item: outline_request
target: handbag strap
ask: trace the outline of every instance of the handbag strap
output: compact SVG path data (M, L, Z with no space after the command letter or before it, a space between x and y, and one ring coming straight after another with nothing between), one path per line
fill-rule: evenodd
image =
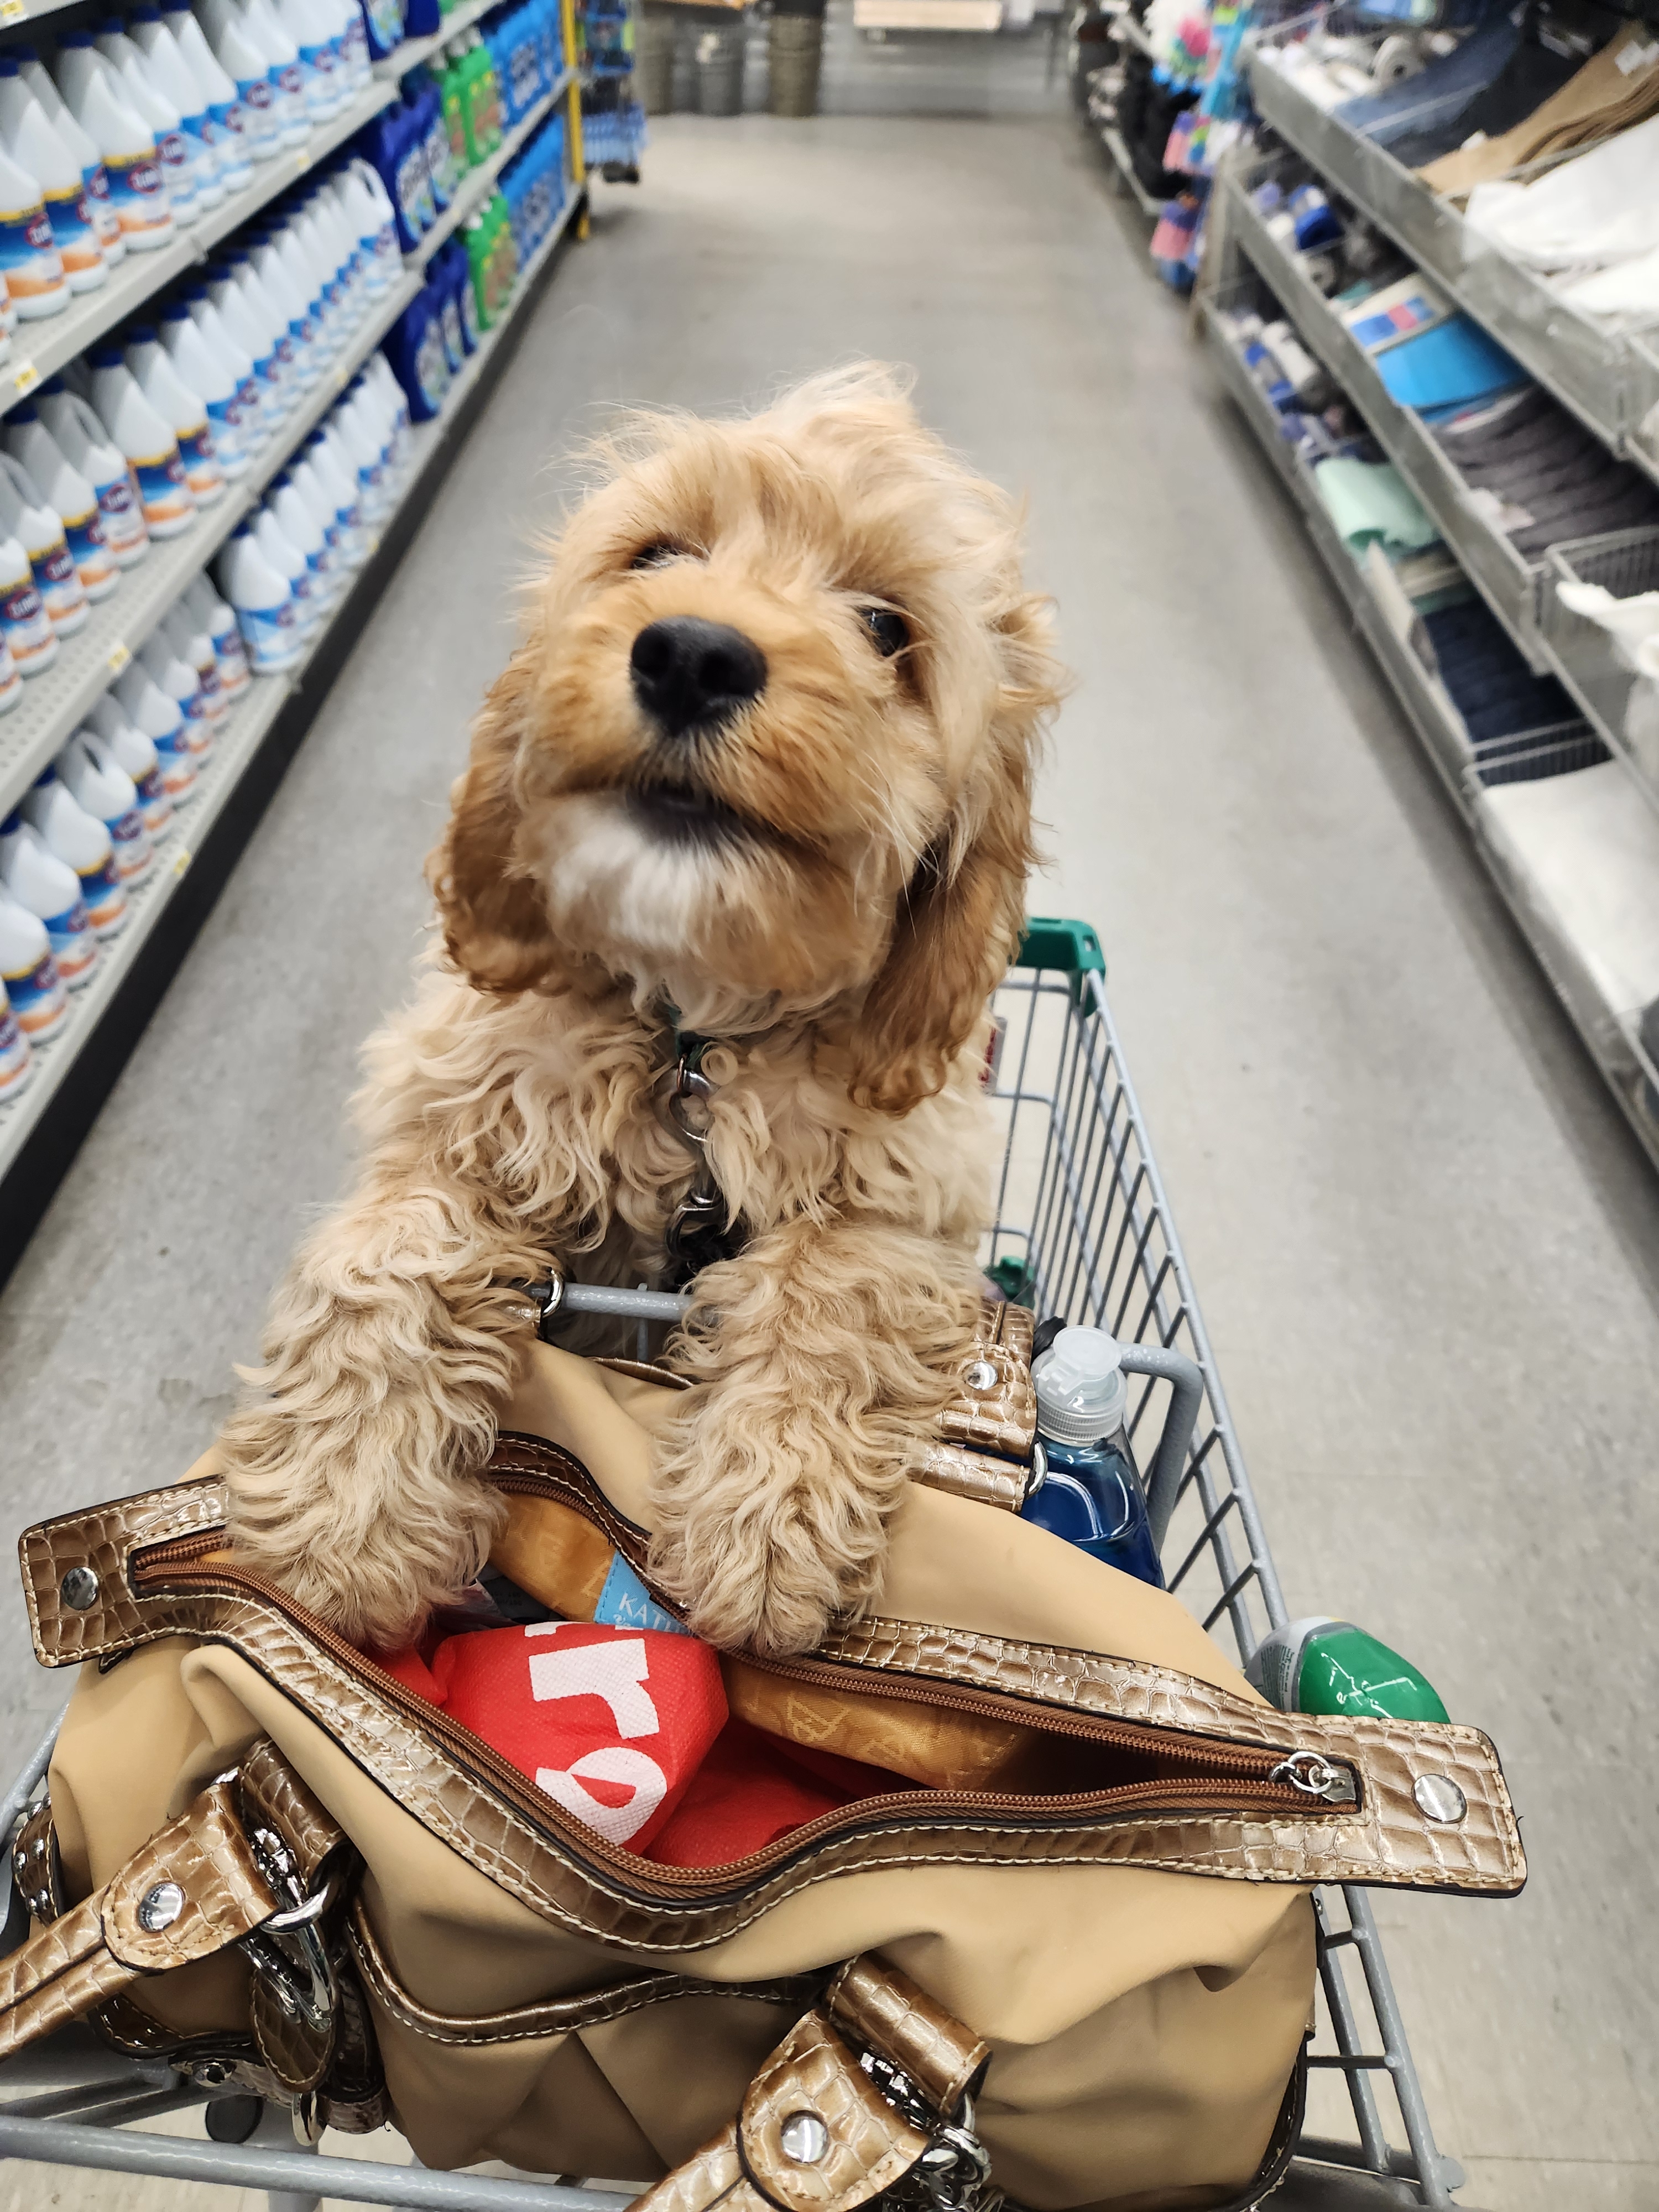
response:
M820 2004L798 2021L757 2075L735 2120L639 2201L638 2212L848 2212L895 2190L937 2212L974 2212L990 2162L973 2132L970 2094L988 2065L989 2049L901 1972L874 1954L863 1954L840 1969Z

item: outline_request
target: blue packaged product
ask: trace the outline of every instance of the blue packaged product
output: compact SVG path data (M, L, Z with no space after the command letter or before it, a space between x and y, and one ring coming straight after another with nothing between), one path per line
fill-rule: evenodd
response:
M406 308L386 341L384 352L407 399L412 422L432 420L439 412L450 380L440 311L435 313L432 287L427 287Z
M404 21L404 35L410 39L434 36L441 30L442 19L440 0L407 0Z
M376 60L387 58L402 41L406 33L403 0L357 0L371 58Z

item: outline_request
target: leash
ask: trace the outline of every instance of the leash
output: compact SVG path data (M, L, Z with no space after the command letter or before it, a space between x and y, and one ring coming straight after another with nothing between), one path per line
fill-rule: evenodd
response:
M705 1266L735 1255L747 1240L733 1218L709 1160L706 1111L718 1088L702 1070L703 1057L718 1040L681 1028L676 1009L669 1008L673 1073L663 1103L665 1123L697 1164L692 1183L665 1227L664 1245L669 1265L664 1287L680 1290Z

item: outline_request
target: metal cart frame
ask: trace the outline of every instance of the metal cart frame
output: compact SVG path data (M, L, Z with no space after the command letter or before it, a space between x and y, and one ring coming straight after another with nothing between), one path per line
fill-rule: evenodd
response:
M1104 963L1096 934L1081 922L1035 921L994 1003L1001 1036L989 1096L1008 1133L985 1265L1022 1302L1106 1328L1135 1351L1124 1363L1138 1378L1130 1432L1162 1440L1141 1457L1149 1465L1169 1585L1210 1629L1226 1630L1241 1664L1288 1613L1104 990ZM320 2197L453 2212L623 2212L627 2193L320 2154L295 2143L286 2111L266 2106L239 2142L131 2132L126 2124L209 2104L209 2128L222 2136L246 2125L252 2100L236 2095L238 2111L166 2065L120 2057L78 2027L0 2063L0 2156L269 2191L270 2212L315 2212ZM1309 2064L1342 2073L1352 2109L1354 2142L1303 2135L1279 2201L1286 2207L1343 2212L1396 2205L1449 2209L1462 2169L1437 2149L1367 1896L1346 1887L1316 1893L1322 2017ZM568 1286L567 1304L661 1322L682 1308L678 1298ZM56 1724L0 1802L0 1841L7 1841L46 1775ZM22 1939L27 1923L12 1905L9 1849L0 1853L6 1949ZM1404 2148L1392 2146L1375 2087L1379 2075L1391 2086Z

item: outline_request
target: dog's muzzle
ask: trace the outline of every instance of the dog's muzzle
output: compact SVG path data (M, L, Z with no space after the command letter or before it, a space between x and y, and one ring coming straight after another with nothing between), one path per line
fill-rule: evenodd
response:
M765 657L750 639L735 628L685 616L663 618L648 624L635 638L630 655L630 679L640 706L667 736L678 738L712 728L732 718L764 690L768 674Z

